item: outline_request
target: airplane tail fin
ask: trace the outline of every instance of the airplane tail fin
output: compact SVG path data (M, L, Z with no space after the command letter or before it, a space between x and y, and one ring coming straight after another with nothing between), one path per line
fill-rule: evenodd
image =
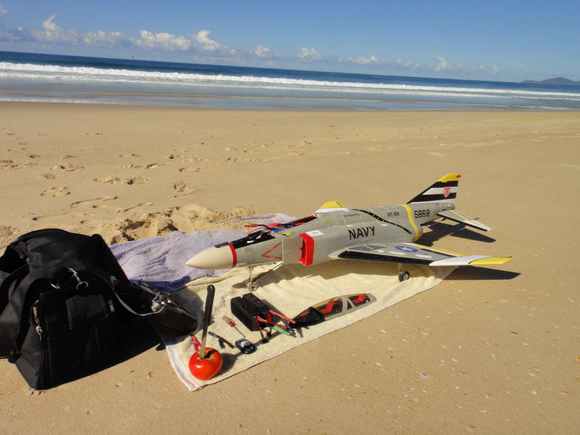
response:
M434 183L426 189L409 201L408 204L415 203L438 201L454 202L457 195L459 180L462 176L457 173L449 173L439 178L435 183Z

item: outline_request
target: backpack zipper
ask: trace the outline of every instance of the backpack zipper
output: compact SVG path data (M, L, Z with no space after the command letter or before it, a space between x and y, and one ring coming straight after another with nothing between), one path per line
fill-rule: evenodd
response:
M48 387L51 379L51 372L52 374L50 358L50 345L49 341L44 339L44 330L41 324L40 305L40 299L36 299L31 308L32 314L32 323L36 332L39 337L40 343L42 350L42 359L38 377L37 389L44 389Z
M35 328L36 333L37 333L41 340L43 338L43 334L44 332L40 322L38 304L39 306L39 300L37 299L32 306L33 323Z

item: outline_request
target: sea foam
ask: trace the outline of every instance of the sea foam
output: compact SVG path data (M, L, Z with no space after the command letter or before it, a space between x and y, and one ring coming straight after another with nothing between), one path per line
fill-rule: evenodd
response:
M535 99L580 101L580 93L516 89L502 89L490 87L432 86L392 83L368 83L352 81L333 81L247 75L205 74L180 72L146 71L134 69L101 68L76 66L44 65L25 63L0 62L0 79L59 81L77 82L81 81L179 85L194 86L235 87L291 90L298 91L360 93L409 95L467 97L486 97L531 98Z

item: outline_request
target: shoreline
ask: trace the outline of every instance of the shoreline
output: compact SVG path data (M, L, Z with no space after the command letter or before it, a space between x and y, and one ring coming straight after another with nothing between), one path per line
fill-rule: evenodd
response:
M513 108L450 108L428 109L369 109L335 108L303 108L299 109L278 107L274 108L212 107L202 107L178 105L162 105L117 103L109 102L99 103L79 101L75 102L57 101L59 102L35 101L6 101L0 100L0 107L5 106L36 106L57 107L61 106L68 107L81 106L96 109L101 107L110 108L145 110L154 110L210 112L242 112L255 113L273 112L296 113L436 113L440 112L445 113L544 113L548 114L553 113L580 113L580 109L541 109L521 108L517 109Z

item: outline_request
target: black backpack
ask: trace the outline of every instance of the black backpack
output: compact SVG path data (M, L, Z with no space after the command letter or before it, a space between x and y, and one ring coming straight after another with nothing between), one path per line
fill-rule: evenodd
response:
M190 313L175 305L169 298L144 287L131 284L103 239L98 235L88 236L55 229L46 229L25 234L9 245L0 260L0 355L16 365L30 386L36 389L46 389L85 376L113 365L143 351L159 342L159 334L184 335L192 332L197 325Z

